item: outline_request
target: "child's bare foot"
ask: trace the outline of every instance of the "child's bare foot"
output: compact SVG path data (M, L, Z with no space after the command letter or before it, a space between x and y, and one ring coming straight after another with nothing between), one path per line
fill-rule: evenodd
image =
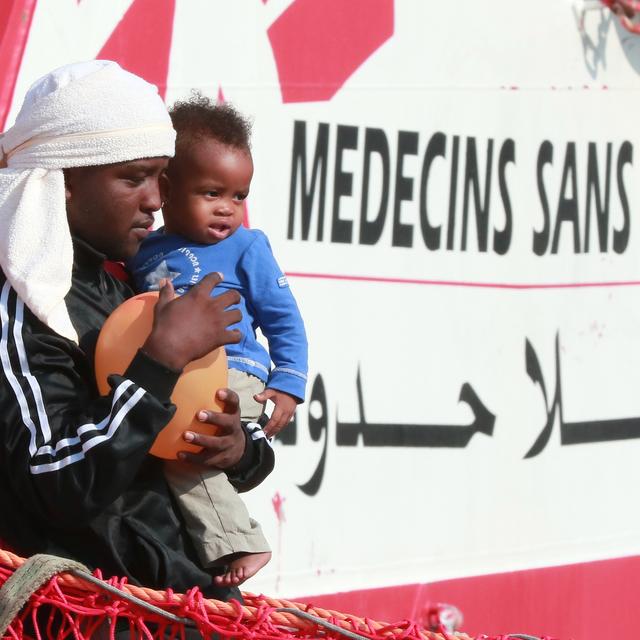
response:
M254 575L263 567L268 563L271 558L272 552L255 553L237 554L228 562L228 571L221 575L214 576L214 581L217 586L236 586L242 583Z

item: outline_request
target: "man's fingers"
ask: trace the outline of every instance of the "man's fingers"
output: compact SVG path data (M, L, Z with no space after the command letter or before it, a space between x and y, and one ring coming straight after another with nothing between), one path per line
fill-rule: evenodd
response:
M224 410L225 414L230 414L232 417L239 409L239 397L236 392L228 388L222 388L217 390L216 395L217 400L224 404Z
M223 279L223 274L219 272L211 272L204 277L201 281L191 288L189 292L193 292L194 295L200 292L206 293L206 295L210 295L215 286L220 283Z
M194 438L188 441L192 444L202 447L202 450L196 453L187 451L179 452L179 459L196 465L217 467L223 469L228 467L237 461L238 457L233 458L232 455L233 436L229 435L208 436L191 432Z
M232 310L227 310L223 312L224 321L227 326L241 322L242 316L240 309L230 309Z
M236 290L228 290L215 297L219 304L220 304L225 308L239 303L241 298L239 292Z
M218 348L229 344L238 344L242 339L242 332L236 328L232 330L225 330L221 332L218 338Z
M224 462L226 451L229 445L230 436L222 435L213 436L189 431L183 435L185 441L202 448L202 450L197 452L185 451L179 452L178 456L181 460L200 465L214 465L219 462Z
M224 440L227 436L223 435L209 435L190 431L186 431L183 437L185 441L197 446L205 447L209 453L213 452L214 454L225 449L226 444Z
M204 409L197 412L197 417L200 422L218 427L215 435L186 431L183 436L184 441L203 448L198 453L178 452L179 459L196 464L223 469L230 468L241 459L247 443L246 434L241 425L239 418L239 399L235 392L227 388L221 388L216 393L216 399L225 406L222 412L218 412Z
M172 301L175 297L175 293L173 285L171 279L163 279L160 284L159 295L158 299L157 304L158 309L162 309L168 302Z
M212 425L218 428L215 431L217 436L233 432L235 420L234 416L221 412L216 412L207 410L203 410L198 413L198 421ZM194 441L193 437L189 436L184 438L189 442ZM202 434L195 434L197 438L206 437L214 437L212 436L202 436ZM195 432L187 431L186 434L194 434ZM204 429L202 430L206 431L209 429Z
M218 284L224 280L223 274L219 272L213 272L208 274L198 283L189 290L197 294L205 294L210 297L213 290ZM240 294L235 290L228 290L214 298L225 308L240 302Z
M197 415L198 420L203 423L214 425L218 428L215 436L208 436L189 431L185 432L184 440L203 446L217 448L220 436L234 431L236 427L236 414L239 409L239 397L233 390L226 388L219 388L216 393L216 398L223 406L223 411L219 412L206 409L200 410ZM212 441L202 441L202 438L212 439Z

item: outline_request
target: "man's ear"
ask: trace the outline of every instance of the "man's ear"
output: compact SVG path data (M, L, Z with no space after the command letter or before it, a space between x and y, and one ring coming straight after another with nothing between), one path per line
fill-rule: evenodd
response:
M72 196L72 183L73 179L72 177L73 171L70 169L63 169L64 182L65 188L65 200L67 204Z

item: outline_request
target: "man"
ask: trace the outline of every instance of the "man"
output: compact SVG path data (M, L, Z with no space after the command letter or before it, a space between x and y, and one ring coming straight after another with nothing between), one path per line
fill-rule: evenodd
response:
M198 585L207 596L223 599L240 596L237 589L215 586L209 573L201 569L164 480L162 461L147 454L152 442L174 413L169 399L182 367L217 347L240 340L239 333L226 329L239 319L239 311L227 309L239 300L231 291L213 299L209 294L221 277L214 273L188 294L174 300L170 283L162 289L150 336L122 376L111 376L111 395L100 398L94 381L93 356L98 333L107 316L132 292L103 270L104 259L122 260L135 254L161 204L157 181L173 153L175 134L156 88L106 60L63 66L32 85L14 125L0 139L4 169L0 169L0 506L0 538L19 554L53 553L152 588L184 591ZM186 433L185 440L203 447L202 453L180 455L186 462L222 468L240 491L257 485L273 468L273 454L263 434L240 424L235 393L224 390L217 392L226 405L225 413L202 412L199 418L222 428L218 437Z

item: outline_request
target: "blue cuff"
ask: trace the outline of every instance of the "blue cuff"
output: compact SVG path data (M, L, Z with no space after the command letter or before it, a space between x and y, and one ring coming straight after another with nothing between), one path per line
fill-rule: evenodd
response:
M299 372L292 368L286 367L275 367L270 374L266 386L287 393L295 398L300 403L304 402L307 377L305 373Z

